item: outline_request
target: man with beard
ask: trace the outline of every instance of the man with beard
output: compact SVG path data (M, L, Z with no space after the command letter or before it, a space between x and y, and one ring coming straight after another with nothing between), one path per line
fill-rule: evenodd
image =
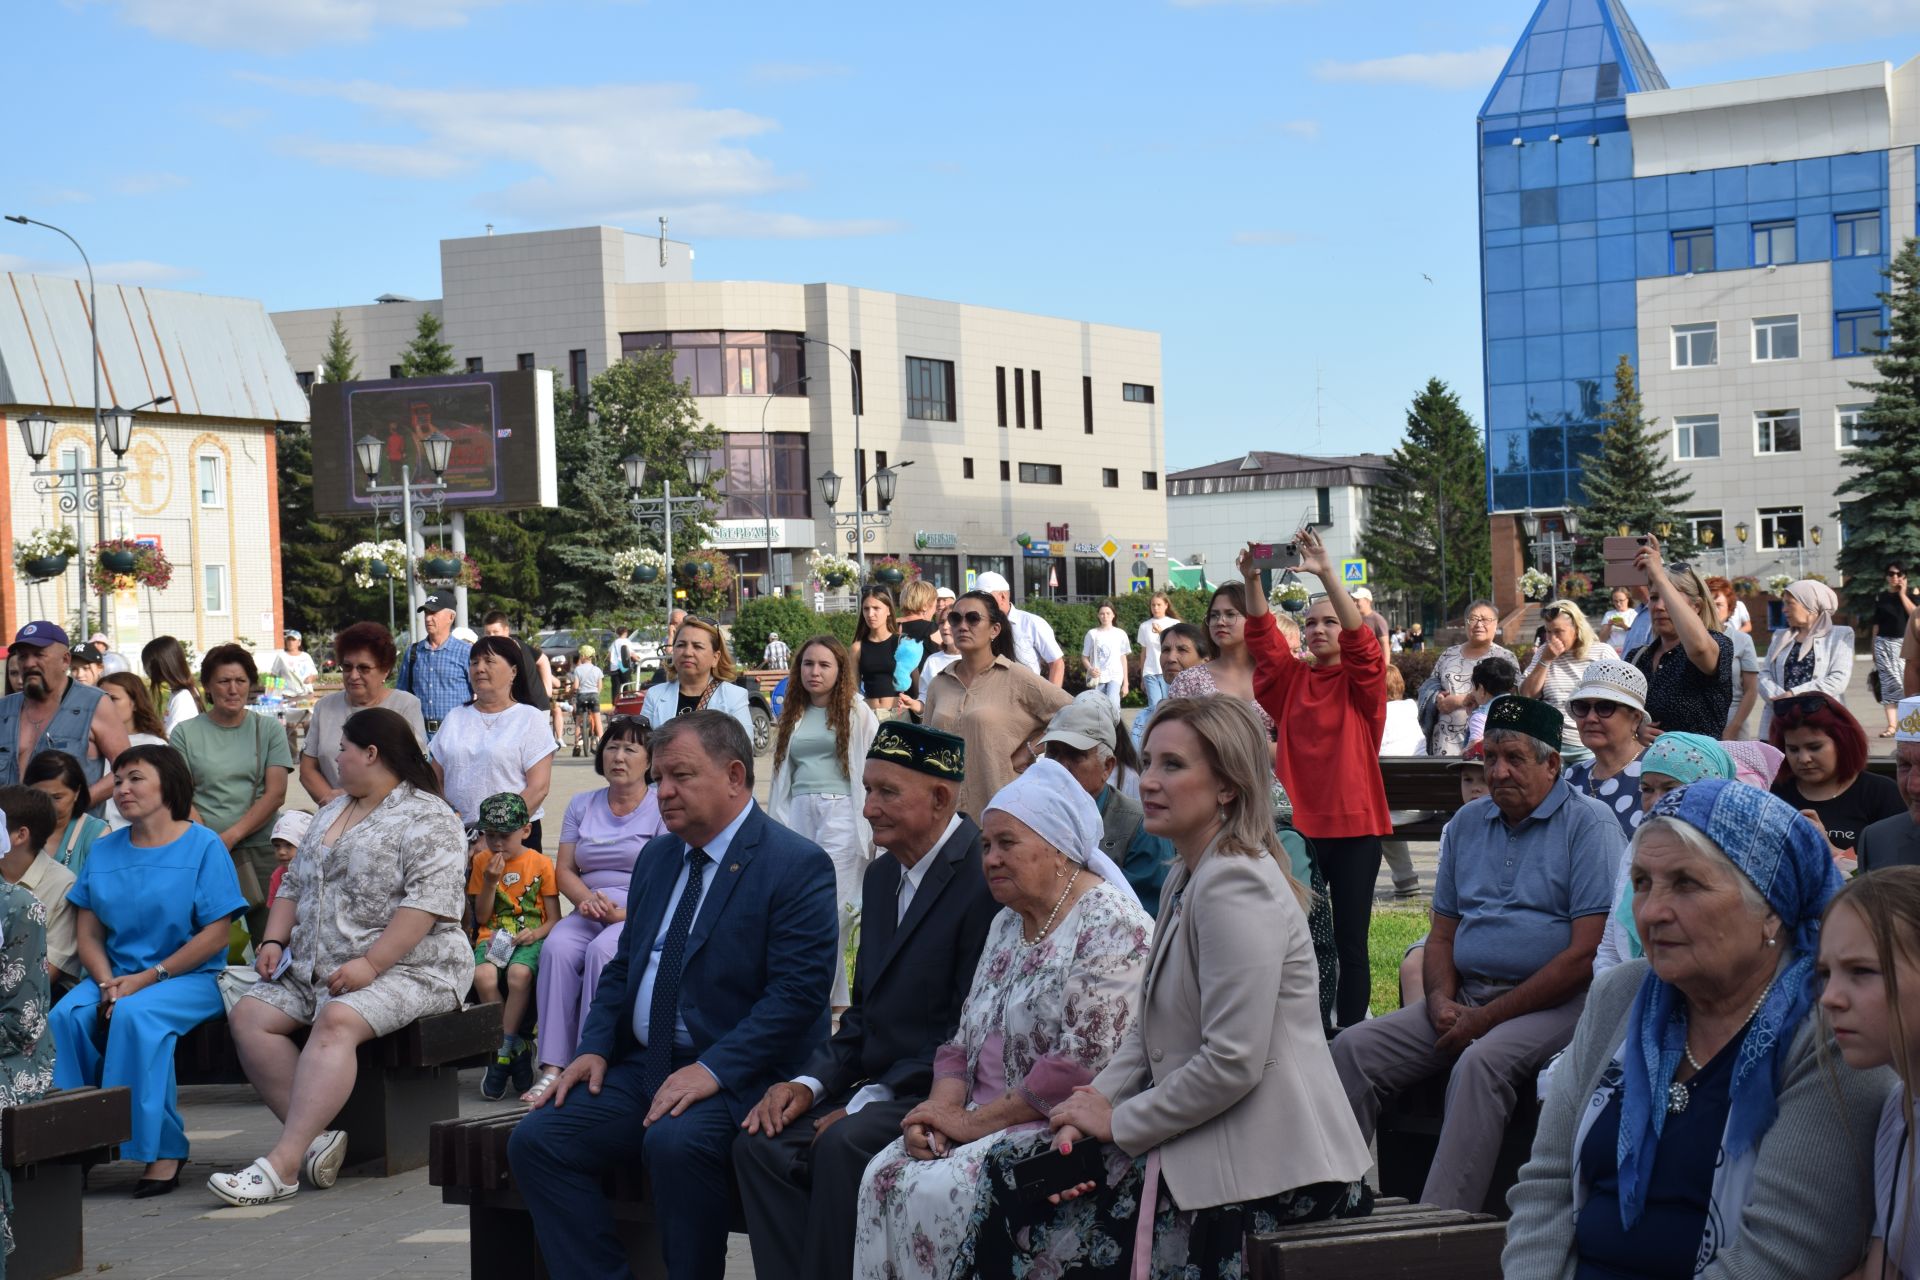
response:
M98 688L78 682L71 675L71 645L63 629L49 621L34 621L19 629L9 651L21 660L23 691L0 698L0 786L17 785L28 761L38 752L58 749L82 763L89 787L88 807L100 806L111 794L113 781L105 766L129 745L110 702Z

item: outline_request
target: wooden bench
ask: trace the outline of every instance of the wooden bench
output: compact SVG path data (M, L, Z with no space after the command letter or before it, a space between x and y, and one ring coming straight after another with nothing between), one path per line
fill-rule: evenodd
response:
M112 1158L116 1147L131 1137L130 1091L123 1086L109 1089L83 1088L53 1092L36 1101L0 1110L0 1145L12 1183L17 1250L5 1260L5 1274L13 1280L46 1280L79 1272L84 1264L82 1197L85 1166Z
M1448 1073L1440 1073L1399 1092L1383 1105L1376 1122L1377 1175L1381 1194L1417 1199L1423 1191L1437 1149L1444 1116ZM1507 1217L1506 1198L1530 1156L1540 1111L1533 1080L1529 1078L1520 1088L1513 1113L1507 1124L1482 1212L1502 1218Z
M500 1041L502 1004L478 1004L424 1019L360 1046L355 1087L333 1124L349 1133L349 1162L341 1172L355 1176L391 1176L428 1164L428 1127L435 1122L455 1118L459 1112L459 1069L486 1063ZM178 1084L247 1084L224 1016L207 1022L180 1038L174 1059Z
M436 1121L430 1132L429 1184L442 1188L443 1203L470 1206L470 1275L476 1280L550 1280L551 1274L540 1257L531 1216L514 1183L507 1155L510 1134L527 1113L524 1108L480 1117ZM641 1280L664 1280L665 1273L648 1184L636 1152L635 1160L604 1180L603 1189L634 1275ZM730 1208L730 1231L745 1233L744 1215L736 1197Z
M1304 1224L1270 1233L1249 1233L1246 1242L1247 1277L1251 1280L1386 1280L1498 1280L1500 1255L1505 1241L1505 1224L1487 1215L1448 1210L1391 1197L1378 1200L1370 1217Z

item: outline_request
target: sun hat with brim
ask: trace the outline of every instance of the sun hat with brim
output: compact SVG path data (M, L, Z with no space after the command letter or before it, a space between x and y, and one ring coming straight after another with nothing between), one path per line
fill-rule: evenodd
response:
M1601 659L1589 663L1578 686L1569 697L1569 703L1585 700L1608 701L1627 707L1643 716L1647 715L1646 703L1647 683L1644 674L1635 666L1616 660Z
M1078 695L1056 713L1040 740L1041 744L1058 742L1079 751L1086 751L1102 745L1110 751L1116 746L1117 726L1110 697L1096 690L1087 690Z

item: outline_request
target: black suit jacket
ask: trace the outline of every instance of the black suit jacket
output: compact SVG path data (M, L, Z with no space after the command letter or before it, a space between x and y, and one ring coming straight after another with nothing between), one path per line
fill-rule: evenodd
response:
M894 910L903 868L890 854L875 858L864 876L861 933L848 1009L843 1013L838 1030L812 1054L801 1073L823 1083L822 1103L867 1083L884 1084L898 1097L924 1097L930 1090L934 1053L954 1035L991 921L1000 908L988 891L981 865L980 830L965 815L951 837L928 856L932 859L903 919L896 924Z

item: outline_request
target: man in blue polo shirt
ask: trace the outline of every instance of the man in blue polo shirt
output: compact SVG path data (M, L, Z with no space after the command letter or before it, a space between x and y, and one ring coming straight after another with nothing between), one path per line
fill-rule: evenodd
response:
M418 698L429 737L436 733L443 719L455 708L473 699L468 668L471 643L452 637L454 606L450 593L430 593L419 608L426 635L407 649L395 687Z
M1381 1104L1402 1089L1451 1068L1442 1133L1421 1199L1441 1207L1481 1211L1516 1095L1569 1040L1584 1004L1625 838L1607 806L1572 789L1560 776L1561 713L1546 702L1508 694L1491 703L1483 741L1490 794L1461 808L1442 833L1430 932L1424 956L1425 1002L1343 1030L1331 1045L1335 1064L1364 1134L1371 1139Z

